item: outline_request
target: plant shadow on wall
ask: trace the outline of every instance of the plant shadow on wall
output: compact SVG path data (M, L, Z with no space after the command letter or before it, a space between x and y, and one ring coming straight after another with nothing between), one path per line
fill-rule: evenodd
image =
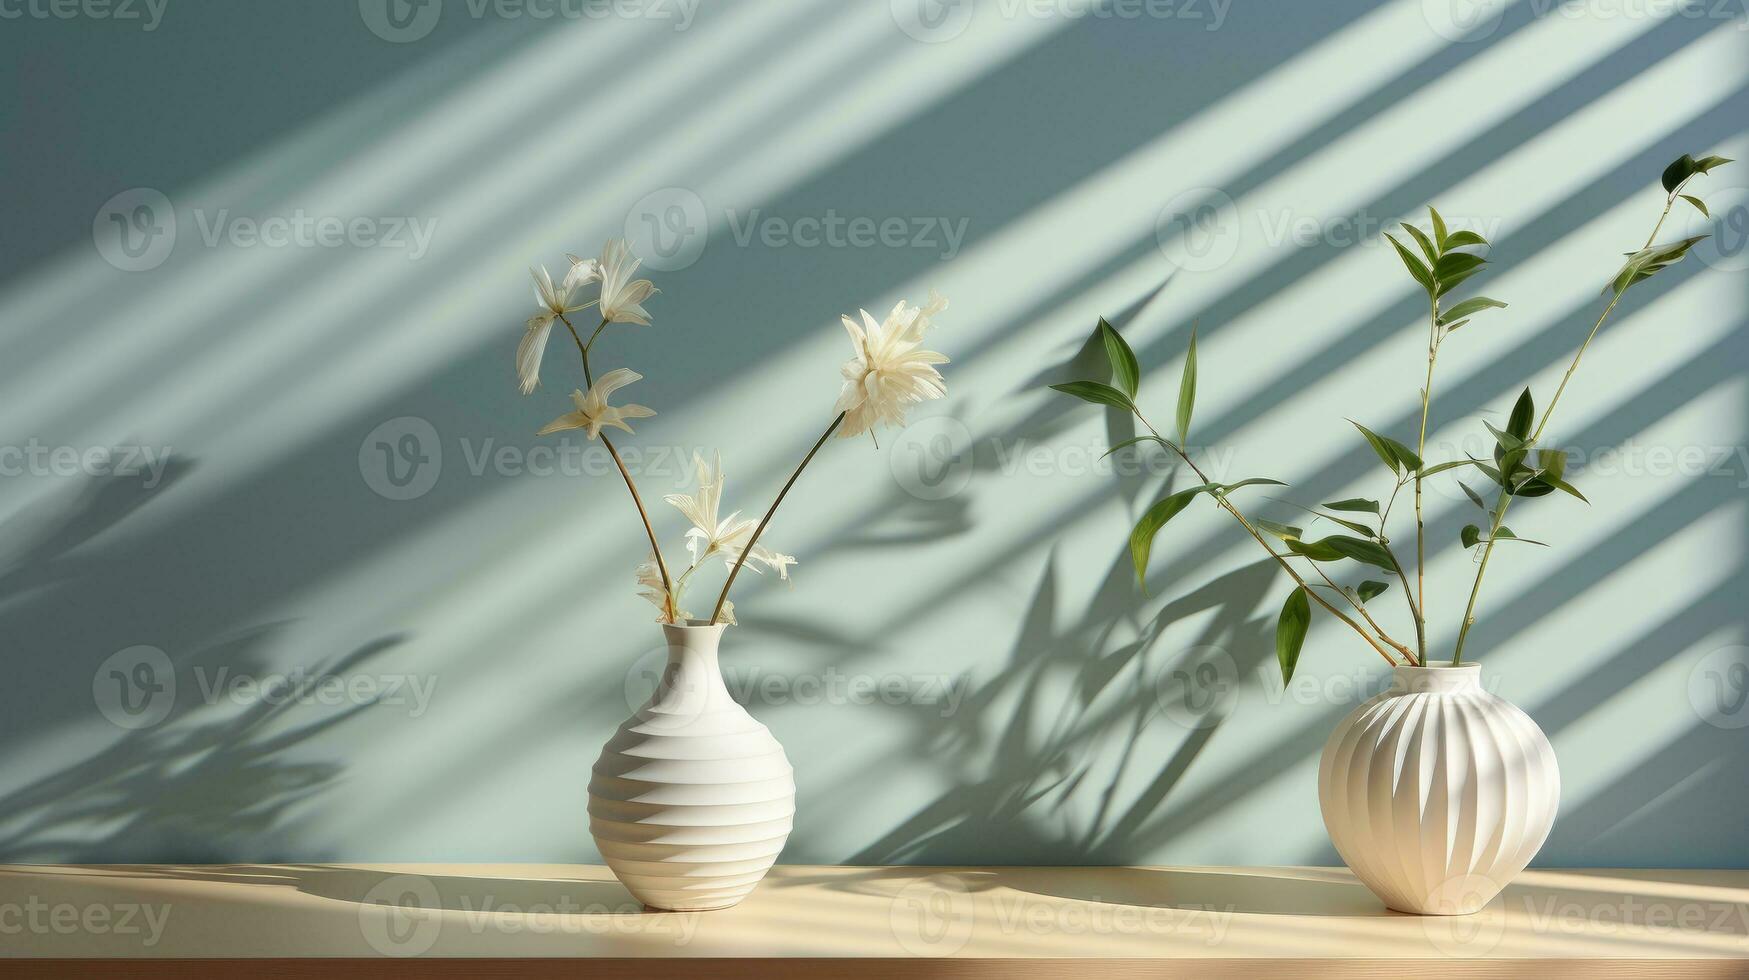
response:
M0 852L8 861L58 863L139 860L201 862L233 859L242 852L271 860L290 850L282 837L297 807L307 804L344 775L343 762L297 757L301 748L373 707L372 701L330 708L296 697L264 695L245 704L205 701L194 674L210 679L241 675L268 676L276 669L257 653L282 627L262 626L222 641L173 665L177 676L175 702L163 719L140 729L118 729L119 737L75 762L0 796ZM403 640L391 636L314 668L317 677L356 671Z
M1055 559L1053 555L1029 603L1007 663L995 679L971 690L951 717L927 706L906 706L916 724L907 755L919 761L951 759L955 786L850 859L852 864L1101 864L1121 861L1137 828L1152 814L1220 727L1225 704L1204 694L1249 674L1261 663L1269 623L1250 614L1270 576L1265 565L1253 565L1221 577L1167 605L1146 622L1136 623L1128 612L1090 613L1059 622ZM1121 804L1117 798L1119 784L1134 776L1140 742L1167 732L1179 742L1168 763L1146 778L1146 787ZM1171 657L1154 648L1164 625L1192 615L1207 619L1189 651ZM1110 568L1101 592L1128 588L1128 567L1120 561ZM1117 628L1123 623L1139 628L1140 638L1105 649ZM1077 820L1070 811L1092 799L1092 816ZM1095 601L1088 608L1123 610L1123 603ZM1103 758L1114 734L1119 736L1110 761Z
M1119 780L1091 780L1094 765L1084 761L1099 738L1093 729L1114 727L1111 719L1064 698L1058 725L1036 723L1055 709L1059 699L1039 696L1052 662L1067 677L1096 672L1104 623L1089 619L1083 635L1100 634L1091 651L1074 650L1074 629L1059 637L1049 621L1049 604L1037 598L1011 658L1010 674L970 697L966 714L951 723L921 716L914 754L920 763L949 759L950 776L964 788L946 793L853 860L975 863L998 851L1006 862L1045 852L1047 860L1136 860L1180 831L1210 818L1313 753L1340 710L1335 708L1240 763L1247 784L1210 787L1151 821L1146 808L1132 805L1114 819L1105 805L1091 829L1038 829L1052 823L1069 795L1101 782L1106 801ZM1530 595L1506 596L1496 618L1507 635L1568 602L1604 575L1736 498L1725 480L1694 481L1648 518L1576 558ZM1576 827L1614 829L1669 809L1671 800L1695 792L1695 778L1720 768L1725 751L1713 732L1699 725L1657 759L1680 758L1680 745L1696 750L1681 769L1655 773L1650 762L1588 799L1571 802L1567 836L1580 851ZM1568 445L1613 446L1665 417L1694 396L1737 376L1746 327L1738 325L1729 336L1574 435ZM1715 600L1696 603L1697 618L1677 633L1655 631L1655 650L1633 643L1613 656L1611 664L1635 663L1578 681L1556 701L1551 733L1629 685L1648 668L1647 657L1669 658L1717 626L1742 623L1741 614ZM1578 310L1519 345L1506 365L1458 385L1458 395L1438 405L1449 412L1453 402L1490 397L1480 389L1529 354L1552 361L1589 327L1595 311ZM1317 474L1319 498L1347 482L1372 455L1361 447ZM1150 788L1157 806L1208 738L1192 736ZM1432 523L1439 536L1431 551L1457 547L1462 513L1442 504ZM1684 242L1672 253L1636 252L1628 264L1644 264L1625 283L1637 283L1679 256L1693 242ZM1648 287L1649 299L1659 298L1697 274L1692 263ZM1060 412L1045 408L1014 429L1021 432L1062 429ZM1070 359L1071 365L1104 365L1096 333ZM1516 462L1532 454L1514 451L1527 437L1504 432L1499 452ZM1113 445L1128 437L1124 420L1106 414ZM1111 586L1128 578L1113 567L1093 608L1110 598ZM1051 593L1055 578L1047 571L1040 597ZM1112 830L1121 824L1135 832L1123 840ZM1267 624L1253 623L1255 641L1267 633ZM1330 862L1327 846L1309 859ZM1222 418L1212 427L1230 430L1231 420ZM1145 300L1118 317L1127 320ZM1072 650L1059 655L1053 641Z
M162 661L173 676L166 678L148 664L150 687L119 693L112 703L99 690L107 682L134 683L127 671L113 678L92 675L90 665L72 657L33 660L33 679L13 692L16 697L43 683L88 691L90 720L115 723L96 740L69 737L48 743L38 754L85 755L0 794L0 855L14 862L71 862L139 858L205 861L269 849L295 807L310 800L343 775L339 762L292 758L303 744L372 707L369 701L330 710L296 698L261 697L244 704L225 697L225 677L267 677L276 670L261 651L286 624L267 624L221 639L190 656ZM194 462L177 458L149 488L134 478L111 476L91 481L65 500L51 499L26 508L0 528L7 550L0 576L0 593L8 605L75 586L85 562L102 560L102 548L93 541L113 529L191 471ZM317 677L356 671L402 640L389 636L310 670ZM121 704L143 711L138 727Z

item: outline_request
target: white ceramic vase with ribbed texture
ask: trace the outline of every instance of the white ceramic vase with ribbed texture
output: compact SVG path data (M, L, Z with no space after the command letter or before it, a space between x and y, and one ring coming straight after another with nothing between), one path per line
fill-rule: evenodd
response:
M718 646L724 625L662 625L667 645L667 665L653 695L617 731L593 766L588 805L591 833L607 864L636 899L653 908L676 911L699 911L732 907L756 886L776 860L792 828L795 794L793 771L779 742L728 693L718 663Z
M1531 718L1516 706L1482 689L1479 665L1453 667L1395 667L1391 688L1360 706L1337 726L1323 749L1319 777L1320 802L1326 828L1339 854L1358 878L1393 910L1420 914L1469 914L1487 904L1530 862L1550 833L1559 802L1559 774L1551 744Z

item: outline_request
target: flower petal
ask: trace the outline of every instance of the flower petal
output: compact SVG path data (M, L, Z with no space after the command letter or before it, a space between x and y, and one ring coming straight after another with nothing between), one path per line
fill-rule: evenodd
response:
M525 334L518 346L516 357L521 392L525 395L531 394L539 384L539 373L554 319L550 313L542 313L530 318L526 324Z
M600 377L590 389L590 395L598 395L604 400L614 392L632 383L642 379L642 375L628 368L623 368L614 369Z
M558 417L544 426L538 431L536 435L546 435L559 431L584 428L590 424L589 418L580 412L571 412Z

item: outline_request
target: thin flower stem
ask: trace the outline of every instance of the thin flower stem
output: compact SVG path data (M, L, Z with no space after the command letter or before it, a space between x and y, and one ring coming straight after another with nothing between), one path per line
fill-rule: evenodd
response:
M1498 497L1488 537L1479 563L1455 646L1451 666L1461 665L1463 652L1469 631L1474 622L1474 615L1483 579L1497 539L1513 495L1503 486ZM1532 446L1540 439L1565 388L1576 372L1587 349L1626 291L1626 286L1617 290L1574 355L1573 359L1525 446ZM1666 205L1642 249L1651 247L1687 181L1668 192ZM1502 473L1503 479L1509 479L1510 474Z
M1350 627L1364 639L1392 666L1398 665L1387 649L1362 626L1326 600L1314 590L1283 556L1276 552L1233 504L1224 495L1214 494L1219 505L1228 511L1309 597ZM1140 411L1132 406L1133 413L1162 443L1173 450L1205 484L1211 482L1183 449L1163 437ZM1386 641L1399 648L1402 646L1384 637Z
M667 607L668 622L674 622L678 614L668 569L662 554L650 519L632 476L606 433L601 431L599 438L615 463L631 495L651 545L662 580ZM588 344L584 343L568 318L560 314L559 319L566 325L579 349L587 386L594 387L589 358L589 347L601 333L608 321L604 318L592 335Z
M733 583L763 531L795 482L823 445L844 420L846 413L840 412L819 438L786 482L744 546L736 562L731 568L709 620L710 626L717 623Z
M1423 472L1425 468L1426 442L1433 379L1440 339L1438 297L1430 298L1430 323L1427 372L1422 392L1422 408L1416 455L1424 461L1414 474L1414 503L1416 530L1416 589L1414 595L1409 594L1406 578L1403 584L1416 629L1419 660L1424 664L1427 658L1425 618L1425 530L1423 506Z

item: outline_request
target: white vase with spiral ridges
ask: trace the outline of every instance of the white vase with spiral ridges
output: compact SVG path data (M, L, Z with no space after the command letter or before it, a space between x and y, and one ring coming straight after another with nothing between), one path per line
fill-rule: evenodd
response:
M795 806L793 771L779 742L729 694L718 664L718 646L725 626L663 624L668 659L656 690L605 746L591 773L588 808L591 833L608 866L636 899L655 909L697 911L731 907L752 891L777 859L791 830Z
M1545 735L1524 711L1482 688L1480 666L1395 668L1390 689L1361 705L1338 725L1322 750L1318 791L1324 822L1336 849L1357 878L1392 909L1419 914L1469 914L1487 904L1529 863L1549 835L1559 803L1559 775L1553 749Z

